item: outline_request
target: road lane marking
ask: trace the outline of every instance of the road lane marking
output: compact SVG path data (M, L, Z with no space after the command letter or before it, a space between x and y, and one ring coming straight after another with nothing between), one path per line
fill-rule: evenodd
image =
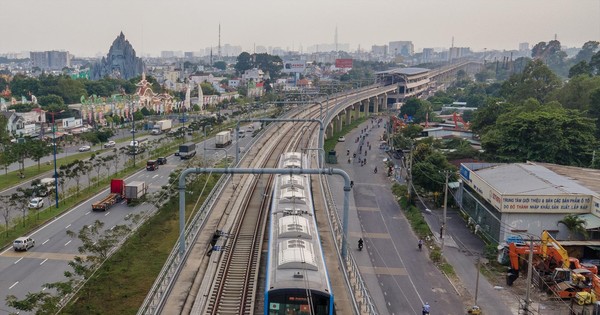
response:
M49 240L48 238L47 240L42 243L42 245L46 244Z
M86 255L75 254L57 253L45 252L41 252L35 251L37 252L27 252L26 256L21 256L23 253L19 253L11 252L1 256L3 257L24 258L32 259L45 260L43 259L66 261L72 261L76 256L81 257L85 259Z
M116 227L116 225L112 227L109 229L112 230Z
M48 259L48 258L44 259L40 264L41 265L45 263Z
M88 212L84 214L87 215L91 213L91 211L88 211Z
M406 268L383 267L382 267L381 267L359 266L359 267L361 274L367 274L384 275L401 276L408 275Z
M66 246L70 243L71 243L72 240L68 241L64 246Z
M107 216L111 213L109 212L108 212L104 215Z
M158 174L157 174L153 176L152 179L153 179L159 176Z
M15 260L14 264L16 264L21 261L24 257L19 258L16 262Z
M9 287L9 291L11 289L19 283L18 281L13 284L13 285Z
M70 224L66 226L65 229L67 229L72 225Z

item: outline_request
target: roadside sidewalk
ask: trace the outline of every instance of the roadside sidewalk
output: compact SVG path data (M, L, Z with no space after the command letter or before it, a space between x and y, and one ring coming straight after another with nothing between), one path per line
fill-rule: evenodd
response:
M443 254L446 259L453 267L463 287L469 293L469 297L465 297L473 300L477 294L477 305L481 307L484 314L510 315L518 313L519 304L518 297L513 295L504 288L505 283L491 283L481 272L479 278L479 284L477 288L477 260L480 256L484 261L483 254L485 243L468 229L464 221L456 210L447 210L447 226L444 235L444 243ZM443 209L437 209L430 212L424 212L424 217L434 235L434 240L439 247L442 243L439 232L443 215Z

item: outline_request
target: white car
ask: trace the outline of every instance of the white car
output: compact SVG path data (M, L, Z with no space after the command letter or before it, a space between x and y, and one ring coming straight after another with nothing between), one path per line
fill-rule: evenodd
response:
M83 152L90 151L91 149L91 147L86 145L87 146L83 146L78 149L80 151L78 152Z
M13 243L13 247L15 251L27 251L27 250L35 245L35 241L32 238L28 237L18 237Z
M44 202L43 198L39 197L34 197L36 198L32 198L29 203L29 208L38 209L42 208L44 206Z
M117 144L116 143L115 141L108 141L108 142L104 144L104 148L108 148L113 147Z
M338 138L338 142L345 142L345 138L346 137L342 136Z

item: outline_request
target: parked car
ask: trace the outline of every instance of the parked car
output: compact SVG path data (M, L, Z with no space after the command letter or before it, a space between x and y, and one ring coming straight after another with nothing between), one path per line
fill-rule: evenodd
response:
M86 145L87 146L83 146L79 148L79 152L83 152L90 151L91 149L91 147Z
M42 208L44 206L44 202L43 198L39 197L35 197L31 199L29 203L29 208L38 209Z
M116 142L111 140L104 144L104 148L108 148L113 147L116 145Z
M158 157L160 158L156 158L158 159L156 160L159 165L165 165L167 163L167 159L164 157Z
M338 138L338 142L345 142L345 138L346 137L342 136Z
M35 245L35 241L32 238L28 237L18 237L13 243L13 247L15 251L27 251L27 250Z

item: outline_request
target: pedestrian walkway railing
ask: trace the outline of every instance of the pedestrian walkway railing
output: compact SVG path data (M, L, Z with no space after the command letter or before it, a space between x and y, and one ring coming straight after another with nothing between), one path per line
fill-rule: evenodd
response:
M325 196L329 224L335 241L334 243L338 254L338 258L343 269L342 272L344 276L346 284L349 289L349 294L352 300L355 314L368 314L375 315L379 314L375 304L372 299L369 291L360 273L359 268L353 256L349 251L345 261L341 256L341 247L343 240L343 230L337 207L335 203L327 177L323 181L323 175L320 182L322 190Z

